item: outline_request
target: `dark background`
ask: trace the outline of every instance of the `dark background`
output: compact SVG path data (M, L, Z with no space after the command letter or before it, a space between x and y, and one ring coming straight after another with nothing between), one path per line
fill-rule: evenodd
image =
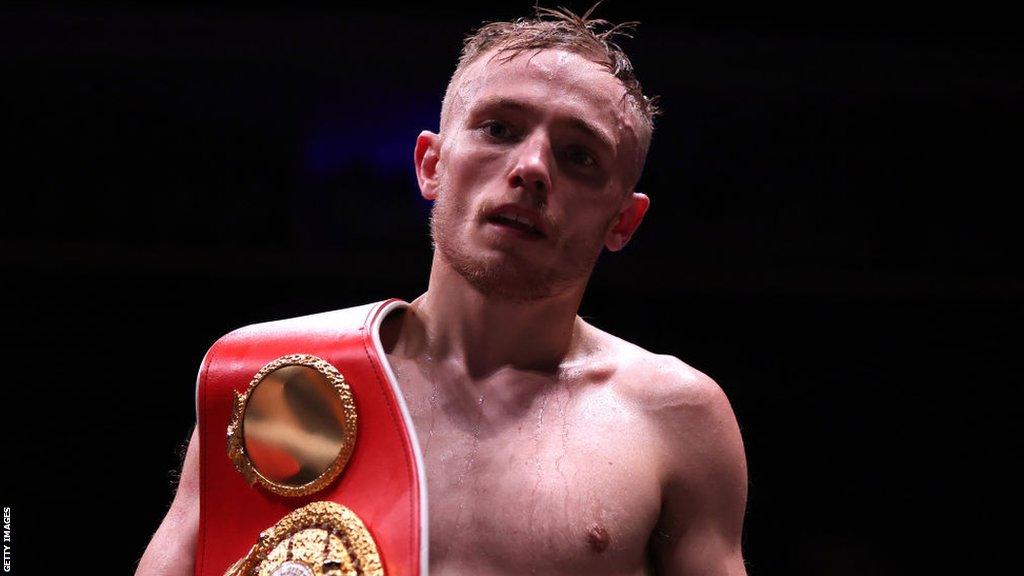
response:
M1016 199L1020 192L1024 43L1014 19L973 2L953 8L872 6L654 8L651 3L613 1L598 13L609 20L643 20L636 39L624 41L648 93L661 95L663 108L641 189L653 198L653 209L631 247L602 258L581 311L592 323L650 349L678 356L714 377L729 394L744 434L751 478L744 550L750 574L887 574L1021 570L1015 544L1021 512L1015 469L1022 449L1019 348L1024 296ZM465 33L481 22L526 14L529 1L471 6L402 5L208 8L201 3L46 5L0 7L0 127L3 149L0 311L8 375L2 389L2 506L12 506L15 573L45 573L84 562L119 573L131 571L172 498L176 451L193 424L194 376L206 348L221 334L248 323L422 293L429 267L428 206L418 195L410 159L419 130L436 128L441 97Z

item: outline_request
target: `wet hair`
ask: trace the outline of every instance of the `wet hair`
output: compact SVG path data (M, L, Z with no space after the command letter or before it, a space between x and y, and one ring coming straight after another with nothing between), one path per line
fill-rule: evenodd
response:
M466 68L486 53L494 51L492 57L506 63L524 52L556 48L581 55L606 68L625 88L624 98L628 100L640 121L640 139L641 164L649 147L653 129L653 118L660 114L656 98L644 95L629 58L613 39L617 37L629 37L638 22L627 22L615 25L603 19L590 19L600 1L581 16L565 8L553 9L536 6L534 18L522 18L509 22L487 22L465 39L458 65L449 83L442 106L441 123L442 132L450 119L453 91Z

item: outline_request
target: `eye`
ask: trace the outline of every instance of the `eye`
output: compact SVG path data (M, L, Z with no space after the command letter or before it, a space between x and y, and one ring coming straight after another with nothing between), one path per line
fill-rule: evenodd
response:
M596 166L597 162L594 156L585 149L577 147L571 147L566 152L568 160L573 164L581 167L588 168Z
M512 134L511 129L503 123L498 121L486 121L481 127L487 135L494 139L503 140L511 138Z

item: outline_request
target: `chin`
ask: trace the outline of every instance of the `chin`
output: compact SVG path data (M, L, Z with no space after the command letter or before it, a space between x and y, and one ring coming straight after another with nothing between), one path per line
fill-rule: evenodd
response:
M581 285L585 285L596 262L596 254L590 261L578 260L571 266L540 267L522 256L498 250L474 250L469 242L450 242L443 236L435 236L435 248L443 261L483 295L505 301L520 303L539 301L568 292Z
M581 284L585 285L596 262L601 247L583 246L586 242L574 242L579 248L572 254L566 254L562 264L542 266L518 250L492 245L480 246L475 241L481 240L470 233L463 235L458 233L447 213L435 204L431 220L431 234L435 250L443 261L483 295L512 302L530 302L546 299L571 290Z
M547 275L538 270L531 270L529 265L521 262L516 262L516 258L506 255L498 255L490 258L465 253L458 249L451 250L444 243L438 243L437 248L445 262L479 292L489 297L516 302L527 302L545 299L551 296L556 292L554 284Z

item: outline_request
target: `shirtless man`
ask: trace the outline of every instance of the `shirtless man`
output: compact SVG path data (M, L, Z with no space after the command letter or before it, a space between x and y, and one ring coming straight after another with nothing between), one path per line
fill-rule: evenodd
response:
M415 167L422 196L435 202L431 226L435 248L427 292L382 325L382 341L411 412L425 462L429 501L430 567L432 574L629 574L732 575L745 573L740 546L747 482L742 440L728 400L712 379L674 357L653 354L589 325L576 314L600 250L622 250L643 219L650 199L635 190L651 138L653 107L641 90L624 55L578 16L539 10L541 18L525 22L488 24L469 40L445 96L439 133L421 132L415 147ZM198 450L192 437L176 498L139 565L138 574L191 574L198 519Z

